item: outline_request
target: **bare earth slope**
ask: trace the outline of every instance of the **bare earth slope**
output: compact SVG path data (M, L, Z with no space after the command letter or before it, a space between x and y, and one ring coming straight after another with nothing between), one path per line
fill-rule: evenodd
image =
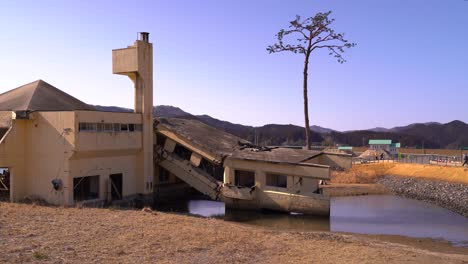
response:
M100 209L55 208L20 204L0 203L0 263L20 262L83 263L468 263L467 250L461 249L455 254L432 252L408 245L385 242L381 240L362 236L328 233L271 231L213 219L207 219L162 213Z

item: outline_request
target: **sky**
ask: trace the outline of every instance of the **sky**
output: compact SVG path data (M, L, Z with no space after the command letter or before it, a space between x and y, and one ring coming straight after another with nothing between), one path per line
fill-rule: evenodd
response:
M312 53L309 72L309 123L338 130L349 130L399 126L417 122L448 122L455 120L468 121L468 0L361 0L295 1L267 0L131 1L0 1L0 94L39 78L89 104L110 105L133 108L133 84L127 77L112 74L111 50L132 45L140 31L148 31L154 47L154 105L173 105L193 114L205 114L235 123L258 126L271 123L303 125L302 71L304 57L291 53L268 54L266 47L274 43L279 29L286 28L296 14L306 17L330 10L335 21L332 26L358 45L344 53L347 63L340 64L324 50Z

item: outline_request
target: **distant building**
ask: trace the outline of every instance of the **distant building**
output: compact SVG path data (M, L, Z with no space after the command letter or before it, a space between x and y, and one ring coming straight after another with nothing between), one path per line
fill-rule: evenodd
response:
M339 145L338 150L348 151L352 151L353 149L353 147L351 146L340 146Z
M386 151L392 155L397 155L398 153L398 149L400 148L401 144L399 143L392 143L392 140L372 139L370 140L369 141L369 146L371 150L382 150Z

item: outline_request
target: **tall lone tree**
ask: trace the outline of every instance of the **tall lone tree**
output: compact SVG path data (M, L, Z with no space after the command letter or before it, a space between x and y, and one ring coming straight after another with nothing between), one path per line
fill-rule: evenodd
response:
M357 44L348 42L344 37L344 33L336 33L330 26L335 20L329 18L331 11L324 13L318 12L314 17L310 17L303 20L297 15L295 20L291 21L288 30L282 29L276 34L278 42L273 45L267 47L267 50L270 54L279 52L288 51L305 55L304 56L303 85L304 109L305 121L306 143L307 149L311 149L310 131L308 109L308 69L310 56L313 51L319 49L328 49L329 55L333 55L340 63L347 61L343 58L342 54L346 48L354 47ZM284 42L286 37L294 38L288 42Z

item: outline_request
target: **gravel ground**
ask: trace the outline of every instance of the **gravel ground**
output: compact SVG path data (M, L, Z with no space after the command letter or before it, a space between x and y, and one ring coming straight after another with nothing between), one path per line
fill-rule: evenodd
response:
M468 218L468 184L450 182L429 180L418 178L413 178L388 175L377 180L378 183L384 185L393 192L408 198L427 201L456 212Z

